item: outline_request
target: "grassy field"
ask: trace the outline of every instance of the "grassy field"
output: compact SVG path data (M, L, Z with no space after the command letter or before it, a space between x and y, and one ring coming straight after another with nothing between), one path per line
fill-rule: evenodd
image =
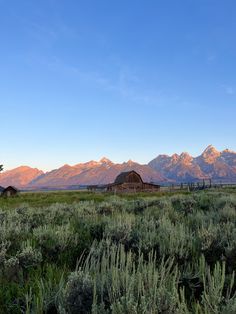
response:
M0 198L0 209L6 209L15 208L18 206L30 206L36 208L46 206L57 203L72 204L73 202L92 201L98 203L106 200L111 198L111 196L115 196L114 194L102 192L90 192L80 190L82 191L64 191L32 192L21 192L17 197L7 198ZM128 194L129 193L119 194L119 198L130 200L146 197L158 197L172 195L173 193L166 191L161 192L156 192L150 194L149 192L138 193L134 193ZM174 194L188 194L188 191L178 191Z
M23 193L13 198L0 198L0 313L62 313L100 313L128 314L139 313L216 313L231 314L236 313L236 282L234 275L236 268L236 189L225 189L190 193L180 193L132 194L115 195L80 191L63 192Z

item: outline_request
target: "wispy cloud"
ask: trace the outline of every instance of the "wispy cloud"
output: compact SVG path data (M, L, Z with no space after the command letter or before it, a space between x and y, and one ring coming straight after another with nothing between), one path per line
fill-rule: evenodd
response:
M44 67L46 67L51 71L56 72L61 75L71 76L73 80L77 80L84 83L92 88L98 88L106 92L112 93L134 105L152 107L158 107L175 106L183 109L195 106L194 104L188 102L188 100L183 100L180 96L165 90L157 86L152 86L146 82L144 80L135 70L123 64L115 65L111 75L109 75L104 71L91 71L87 70L82 67L64 62L62 59L55 56L50 58L50 60L41 56L31 56L31 59L28 58L28 62L39 63Z
M117 94L121 97L130 101L138 104L149 105L161 105L161 101L163 97L163 92L159 89L148 89L143 87L142 80L137 74L126 66L120 66L117 70L113 72L112 77L108 77L105 73L103 73L96 71L85 71L81 69L77 66L70 65L65 63L60 59L55 57L50 62L42 60L43 64L48 66L51 70L56 71L62 72L73 75L81 81L89 83L92 86L98 87L108 92L113 92Z
M19 23L23 28L24 31L31 39L36 40L42 43L49 42L53 42L57 40L61 40L62 37L71 38L77 38L78 36L77 30L64 22L63 20L53 17L45 22L45 17L41 12L37 11L33 11L32 16L29 18L18 14L17 12L13 11L12 14L13 16Z
M122 66L118 71L115 76L112 80L110 79L98 76L97 79L97 83L103 88L108 91L113 91L120 95L123 98L138 104L149 105L161 105L161 97L163 94L161 90L157 88L156 90L150 89L148 90L142 86L142 79L134 72L126 67Z

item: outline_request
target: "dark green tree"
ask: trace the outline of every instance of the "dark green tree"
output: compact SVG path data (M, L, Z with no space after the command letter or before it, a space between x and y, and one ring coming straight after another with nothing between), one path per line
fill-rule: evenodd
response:
M3 171L3 165L0 165L0 172Z

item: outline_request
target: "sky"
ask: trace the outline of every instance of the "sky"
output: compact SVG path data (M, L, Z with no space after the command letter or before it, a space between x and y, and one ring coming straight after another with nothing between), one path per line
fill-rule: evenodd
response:
M228 148L236 151L236 72L236 0L230 0L39 0L0 0L0 100L1 162L7 170L20 165L27 165L44 170L54 169L67 163L72 165L105 156L115 162L122 162L131 159L141 163L146 163L161 153L171 154L187 151L194 156L199 155L210 143L220 150Z

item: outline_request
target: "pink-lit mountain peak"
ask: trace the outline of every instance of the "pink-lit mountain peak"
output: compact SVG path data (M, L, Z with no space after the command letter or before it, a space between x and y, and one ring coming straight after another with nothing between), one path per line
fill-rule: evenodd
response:
M221 154L213 145L209 145L204 151L201 156L205 161L205 162L209 163L213 163Z
M210 146L206 146L208 147L204 150L202 155L209 154L219 154L220 152L212 145L208 145Z
M102 157L99 161L100 163L105 164L112 163L112 161L105 157Z
M150 181L159 183L168 181L187 182L194 180L200 180L204 178L211 178L214 180L236 181L236 152L226 149L220 153L210 144L199 157L193 157L185 152L179 154L174 154L170 156L162 154L158 156L146 165L140 164L132 160L121 163L114 163L105 157L101 158L98 162L93 160L72 166L66 164L59 168L45 173L40 170L26 166L21 166L11 170L0 173L0 186L14 185L18 187L30 186L37 187L67 186L85 184L103 184L113 182L115 178L120 172L134 170L138 172L146 182Z

